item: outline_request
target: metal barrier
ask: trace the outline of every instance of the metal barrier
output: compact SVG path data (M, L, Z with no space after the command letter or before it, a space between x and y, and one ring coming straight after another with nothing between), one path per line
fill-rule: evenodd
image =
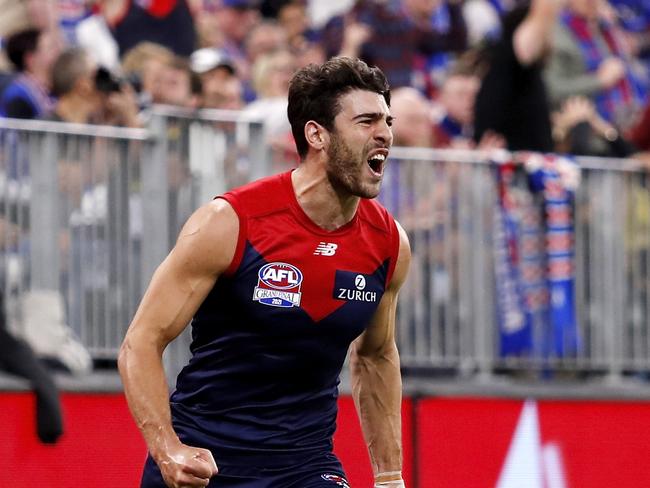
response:
M158 106L151 114L148 129L130 129L49 122L0 119L0 238L2 282L7 314L13 328L21 335L46 341L53 336L42 332L48 330L59 336L70 327L95 359L115 359L125 332L153 272L169 251L183 222L197 206L232 185L239 184L261 175L267 162L261 137L261 122L244 118L236 112L204 111L192 115ZM169 350L166 361L173 373L186 358L188 338L186 334ZM48 326L36 322L47 321Z
M167 161L170 190L177 186L180 190L170 194L169 205L168 250L172 246L183 223L197 207L229 189L269 174L277 168L264 142L263 122L235 111L211 110L188 111L174 107L156 106L152 112L149 125L153 136L159 143L160 161ZM189 347L191 340L191 332L189 327L166 348L164 358L165 369L170 382L174 384L176 375L189 360ZM160 231L153 230L153 235L161 236Z
M409 369L435 369L462 375L490 375L502 369L545 374L553 370L602 374L611 379L630 373L646 375L650 368L650 177L637 161L579 158L582 180L575 196L574 218L575 222L576 308L580 341L577 354L552 358L534 347L532 353L516 357L499 357L499 327L497 323L494 260L494 214L498 199L494 169L480 153L393 147L380 198L400 222L410 236L413 254L411 274L400 296L398 316L398 338L403 366ZM538 343L549 324L535 322L533 337Z
M497 202L491 169L476 153L461 151L440 151L410 148L392 148L380 199L392 213L409 235L412 251L412 263L409 277L400 294L398 313L398 341L403 366L407 368L433 368L469 374L479 369L489 371L493 358L493 341L492 332L495 328L494 304L495 300L491 266L491 212Z
M39 331L30 329L33 321L45 319L52 322L51 330L65 328L65 320L97 358L114 356L115 347L123 333L141 292L141 277L149 272L153 263L143 256L159 257L165 247L152 240L143 240L142 218L137 223L136 201L144 212L152 212L153 225L160 225L161 220L152 207L157 201L142 197L161 183L152 181L152 172L161 171L153 166L148 131L34 121L0 120L1 203L3 227L7 230L3 236L4 291L9 319L25 333L39 338ZM135 173L143 177L132 180L133 186L126 183ZM43 332L43 340L48 340L48 334Z
M0 119L0 239L2 280L8 314L18 328L25 327L32 310L24 310L25 297L43 290L62 297L65 308L64 318L95 359L114 359L132 315L153 271L169 251L183 222L197 206L233 186L284 169L265 147L261 121L247 119L237 112L203 111L192 113L156 106L147 129L125 129L57 123ZM490 375L501 368L535 372L550 368L601 373L615 378L627 373L646 373L650 368L650 199L648 175L633 161L581 160L582 181L576 196L576 299L581 343L577 356L550 359L537 354L513 358L499 358L494 265L494 211L497 201L494 171L480 153L393 147L380 198L401 223L411 238L413 261L411 272L402 292L398 312L398 340L404 368L434 370L461 376ZM189 335L185 334L169 348L165 360L170 379L187 359ZM536 336L544 332L539 323Z
M583 178L576 202L577 228L577 250L578 310L583 339L581 355L575 366L601 370L614 377L624 373L638 373L645 376L650 370L650 176L634 161L582 159Z

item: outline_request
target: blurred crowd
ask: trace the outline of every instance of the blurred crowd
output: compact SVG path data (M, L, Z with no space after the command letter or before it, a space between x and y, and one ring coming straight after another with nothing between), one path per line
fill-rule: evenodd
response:
M650 144L650 4L643 0L335 0L324 2L305 0L0 0L0 32L4 58L0 62L0 116L139 127L147 123L147 110L154 104L172 105L190 110L202 108L241 110L263 119L268 142L288 151L293 147L286 114L288 84L294 70L336 55L357 56L385 71L393 91L395 144L444 148L504 147L508 149L646 159Z

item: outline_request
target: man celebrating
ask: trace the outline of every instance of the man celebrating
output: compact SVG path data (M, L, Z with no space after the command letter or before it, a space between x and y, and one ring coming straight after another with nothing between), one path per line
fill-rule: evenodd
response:
M151 453L144 469L142 487L332 488L349 485L340 463L332 451L340 371L351 343L350 369L353 394L372 461L376 488L404 488L401 473L401 378L394 336L397 296L410 264L410 250L406 235L385 209L373 200L379 192L388 151L392 143L389 88L381 71L355 59L336 57L320 66L310 65L295 73L290 84L288 114L301 162L297 170L264 179L229 192L198 209L186 223L173 250L157 270L128 331L120 352L119 366L131 410ZM180 374L170 402L161 359L164 348L193 320L192 359Z

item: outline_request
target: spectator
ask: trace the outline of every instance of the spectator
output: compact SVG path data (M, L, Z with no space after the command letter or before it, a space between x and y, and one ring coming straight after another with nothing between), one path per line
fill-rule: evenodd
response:
M480 87L480 78L471 70L460 67L452 70L444 81L437 101L442 109L442 114L434 127L437 146L442 147L468 148L472 146L472 140L474 129L474 113L476 96Z
M561 109L553 114L553 134L556 144L556 151L575 155L605 157L628 158L638 151L630 142L623 138L617 129L599 115L591 101L583 97L571 97L565 101Z
M162 92L162 84L165 68L172 63L175 55L172 51L161 45L150 42L141 42L126 53L123 58L122 63L122 74L135 85L139 85L139 89L143 104L152 103L162 103L163 96Z
M148 41L163 45L175 53L182 56L189 56L195 48L196 42L196 35L193 16L188 0L152 0L145 2L126 0L102 0L97 3L100 10L105 17L119 48L120 56L141 42Z
M246 38L245 43L245 47L247 66L252 67L258 59L262 56L288 47L287 36L284 30L276 21L270 20L264 20L254 26ZM251 78L244 80L244 97L247 102L252 102L257 96L253 87Z
M135 128L143 127L143 122L140 116L140 112L136 93L129 83L116 77L106 69L99 68L97 74L101 75L103 73L106 79L105 83L100 83L101 77L95 76L96 88L99 90L102 101L102 112L100 115L101 124Z
M197 33L197 48L222 46L225 41L223 34L219 27L219 20L221 0L199 0L198 8L195 17L195 26Z
M138 108L132 88L124 81L116 77L104 68L99 68L88 52L82 48L69 48L58 57L52 68L52 87L53 93L58 99L52 112L45 117L50 120L89 124L94 123L127 127L142 127L138 114Z
M444 50L427 54L418 52L415 56L414 74L412 85L433 98L438 96L438 92L453 62L453 54ZM442 35L449 34L452 27L449 4L443 0L402 0L404 10L416 24L430 29ZM465 22L465 26L467 33L467 41L471 40L470 25L467 24L469 7L469 2L464 0L462 7L462 18ZM485 14L482 19L485 20Z
M239 77L246 82L249 78L250 66L246 57L245 44L246 37L260 21L260 15L258 10L259 2L256 0L222 0L222 6L218 13L218 27L223 36L223 43L220 47L225 54L231 59L235 66Z
M82 48L72 48L63 52L57 59L52 68L52 93L57 97L57 101L52 111L44 117L48 120L87 124L97 122L101 110L101 98L96 86L95 78L98 67L87 52Z
M14 77L13 73L0 71L0 95L3 93L6 88L12 81Z
M119 47L111 31L106 18L107 13L107 9L99 8L100 3L104 0L97 0L93 3L98 7L92 9L91 14L79 20L75 23L73 36L75 40L73 44L84 48L94 59L99 64L114 72L119 70L120 64ZM108 5L105 1L102 5Z
M458 0L448 0L450 20L448 32L442 34L433 30L430 25L421 25L408 9L408 3L401 1L398 9L394 9L387 3L370 0L358 0L348 14L335 17L329 21L324 30L324 39L327 56L339 54L353 56L357 54L364 60L381 68L386 75L392 88L412 85L416 54L427 56L437 52L452 51L462 51L467 45L465 25ZM362 38L358 53L348 51L344 42L350 36L346 33L346 29L355 29L355 38ZM364 25L370 30L366 40L358 24Z
M200 77L201 91L200 107L207 108L238 110L244 107L242 81L237 76L234 63L221 50L214 48L203 48L194 52L190 58L190 64L192 71Z
M645 0L611 0L612 5L616 10L617 15L621 22L627 42L634 57L638 58L644 65L646 72L650 74L650 3Z
M245 39L245 48L247 60L252 66L258 58L258 57L287 47L287 34L283 28L276 22L271 20L264 20L253 27Z
M92 5L95 1L79 0L56 0L56 12L61 30L66 40L66 45L77 45L77 27L81 22L92 15Z
M395 146L416 147L434 147L435 143L432 119L433 108L431 102L419 91L411 87L400 87L391 92L391 113L394 117L392 130Z
M553 151L553 142L551 133L550 110L545 86L542 75L542 65L544 57L549 49L551 35L555 25L559 7L557 0L532 0L530 6L518 7L504 17L502 38L488 48L489 66L478 93L475 106L474 141L480 141L484 134L490 131L500 134L505 138L508 150Z
M57 21L55 0L0 0L0 32L0 44L5 44L8 37L15 33L29 29L48 30L56 28ZM7 60L3 52L0 56L0 72L12 70L12 66L8 59Z
M174 56L169 64L164 67L161 82L160 95L158 103L177 106L180 107L193 108L197 107L198 103L197 97L193 91L192 82L193 74L190 68L189 61L185 58Z
M299 48L307 42L314 42L319 40L318 34L311 26L306 7L305 2L300 0L290 0L279 8L277 18L287 37L289 45L293 48Z
M323 64L326 60L325 50L320 42L304 42L300 47L295 47L291 50L294 56L297 68L301 68L306 66L309 64Z
M264 139L273 151L272 160L280 165L274 166L273 173L288 169L283 165L295 163L295 145L291 133L291 129L287 116L289 82L296 69L295 59L288 50L282 50L259 57L253 68L253 86L258 96L256 100L245 107L244 113L264 121Z
M644 94L640 80L635 71L637 67L620 39L620 28L611 21L611 7L603 0L568 0L567 9L563 11L553 41L553 49L547 67L545 75L552 101L557 105L570 96L581 95L590 98L596 105L598 112L605 120L625 129L627 123L640 108Z
M50 372L38 358L31 347L25 342L16 338L7 328L4 312L0 316L0 369L22 377L28 380L36 398L35 406L36 412L36 430L40 441L45 444L52 444L56 443L64 431L62 408L58 389ZM3 310L3 303L0 296L0 310Z
M253 86L258 96L257 100L246 106L245 113L265 120L265 130L267 138L272 139L277 136L283 135L291 131L286 114L288 99L289 82L296 69L294 58L288 50L284 50L264 55L258 59L253 67Z
M13 34L7 41L6 49L9 58L16 68L18 74L8 85L0 97L0 116L28 119L36 118L50 110L52 103L49 95L51 66L60 49L58 37L54 31L42 31L35 29L30 29Z

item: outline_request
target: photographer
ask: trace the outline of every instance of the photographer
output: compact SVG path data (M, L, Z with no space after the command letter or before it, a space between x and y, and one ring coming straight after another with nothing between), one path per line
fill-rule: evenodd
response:
M44 118L48 120L92 124L114 125L126 127L141 127L142 123L138 114L137 100L133 89L129 84L115 76L105 69L97 66L85 50L80 48L72 48L63 52L55 62L52 71L52 92L58 99L53 111Z

